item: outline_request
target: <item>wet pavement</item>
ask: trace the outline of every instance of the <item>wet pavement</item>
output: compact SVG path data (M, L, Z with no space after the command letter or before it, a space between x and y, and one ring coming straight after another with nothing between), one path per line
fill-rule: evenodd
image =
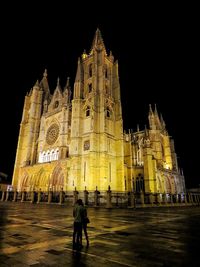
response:
M131 266L148 267L167 266L171 267L176 266L200 266L199 248L200 234L200 207L196 207L146 208L134 210L130 209L120 209L88 208L88 212L90 220L88 227L88 231L90 242L89 248L86 248L86 242L83 236L83 247L81 251L74 251L72 248L72 226L73 222L72 213L72 207L53 204L34 204L24 203L0 202L0 266L12 266L16 267L33 266L75 266L80 267L84 266L97 267L103 266L116 267Z

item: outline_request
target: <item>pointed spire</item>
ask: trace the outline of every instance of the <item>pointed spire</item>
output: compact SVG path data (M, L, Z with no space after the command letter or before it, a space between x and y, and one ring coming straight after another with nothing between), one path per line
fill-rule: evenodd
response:
M144 129L145 137L148 137L148 131L146 125L145 126L145 131Z
M83 94L83 69L82 62L80 58L78 58L78 62L76 76L74 86L74 98L82 98Z
M113 62L114 62L114 57L112 53L112 51L110 51L109 56L110 61Z
M44 70L44 71L42 80L41 80L39 85L41 86L45 93L45 99L49 97L50 95L49 87L47 77L47 69Z
M102 36L100 31L97 27L97 30L96 30L92 45L91 52L91 53L94 52L95 48L97 51L101 51L104 50L106 54L106 51Z
M139 124L137 124L137 132L141 131L139 129Z
M31 96L32 94L33 89L31 88L28 94L28 96Z
M158 113L156 104L155 103L155 108L154 113L155 119L156 129L157 129L161 130L162 128L162 127Z
M149 104L149 113L148 118L149 122L149 126L151 130L154 129L155 131L156 127L155 116L151 106L151 104Z
M60 87L60 78L58 76L57 81L57 87Z
M65 90L66 89L70 88L70 81L69 83L70 77L67 77L67 81L65 86Z
M35 87L39 87L39 81L37 80L34 86Z
M47 78L47 70L46 68L43 74L43 77Z
M72 95L69 79L70 81L70 77L67 77L67 81L65 86L64 89L64 94L66 98L66 102L69 103L71 99L71 93Z
M62 90L60 84L60 78L58 76L57 80L57 84L56 89L58 89L61 93L62 95Z
M81 72L81 65L80 58L78 58L78 63L76 75L75 82L79 82L83 79L80 78L82 77Z
M158 116L157 107L155 103L155 107L154 114L156 116Z
M153 115L153 113L152 108L150 103L149 105L149 115Z
M164 120L161 113L160 117L160 121L163 128L164 130L166 125Z

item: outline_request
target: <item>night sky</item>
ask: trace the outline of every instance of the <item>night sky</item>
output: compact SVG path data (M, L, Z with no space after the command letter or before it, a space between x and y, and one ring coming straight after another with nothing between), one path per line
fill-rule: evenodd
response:
M136 130L138 123L143 130L146 123L148 127L148 116L149 104L157 104L158 113L162 113L169 134L174 140L180 168L184 171L187 187L198 187L200 183L198 171L199 161L198 154L200 150L199 141L198 109L199 103L198 91L199 87L199 33L197 7L187 6L139 6L116 6L108 7L107 4L100 1L92 4L86 1L81 7L78 3L75 7L67 3L54 6L53 4L33 6L30 1L27 6L20 7L18 2L16 6L0 8L5 17L1 17L1 85L0 96L1 102L0 106L1 132L0 145L1 149L0 158L0 171L8 174L11 182L20 124L22 115L25 93L31 90L37 79L41 80L45 68L47 68L50 88L52 94L56 86L57 77L60 77L61 86L65 85L68 75L70 78L72 88L76 72L77 61L84 49L89 52L96 29L100 29L107 51L111 50L114 56L119 62L119 70L124 128Z

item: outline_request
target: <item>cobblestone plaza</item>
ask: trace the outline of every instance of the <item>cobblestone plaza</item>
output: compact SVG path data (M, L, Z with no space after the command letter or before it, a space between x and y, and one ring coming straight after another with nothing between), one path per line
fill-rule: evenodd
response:
M200 266L199 259L199 251L198 246L200 235L200 209L198 206L166 207L130 209L120 209L88 208L88 212L91 223L88 226L88 231L90 242L89 248L86 248L86 243L84 238L82 251L74 251L72 248L72 229L73 219L71 206L52 204L36 204L16 202L0 202L0 266L21 266L96 266L111 266L115 267L130 266Z

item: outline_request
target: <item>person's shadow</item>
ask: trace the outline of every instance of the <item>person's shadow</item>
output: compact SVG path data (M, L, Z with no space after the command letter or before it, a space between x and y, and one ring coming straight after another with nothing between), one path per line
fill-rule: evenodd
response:
M72 267L78 267L82 266L81 261L81 252L78 250L73 250L72 253Z

